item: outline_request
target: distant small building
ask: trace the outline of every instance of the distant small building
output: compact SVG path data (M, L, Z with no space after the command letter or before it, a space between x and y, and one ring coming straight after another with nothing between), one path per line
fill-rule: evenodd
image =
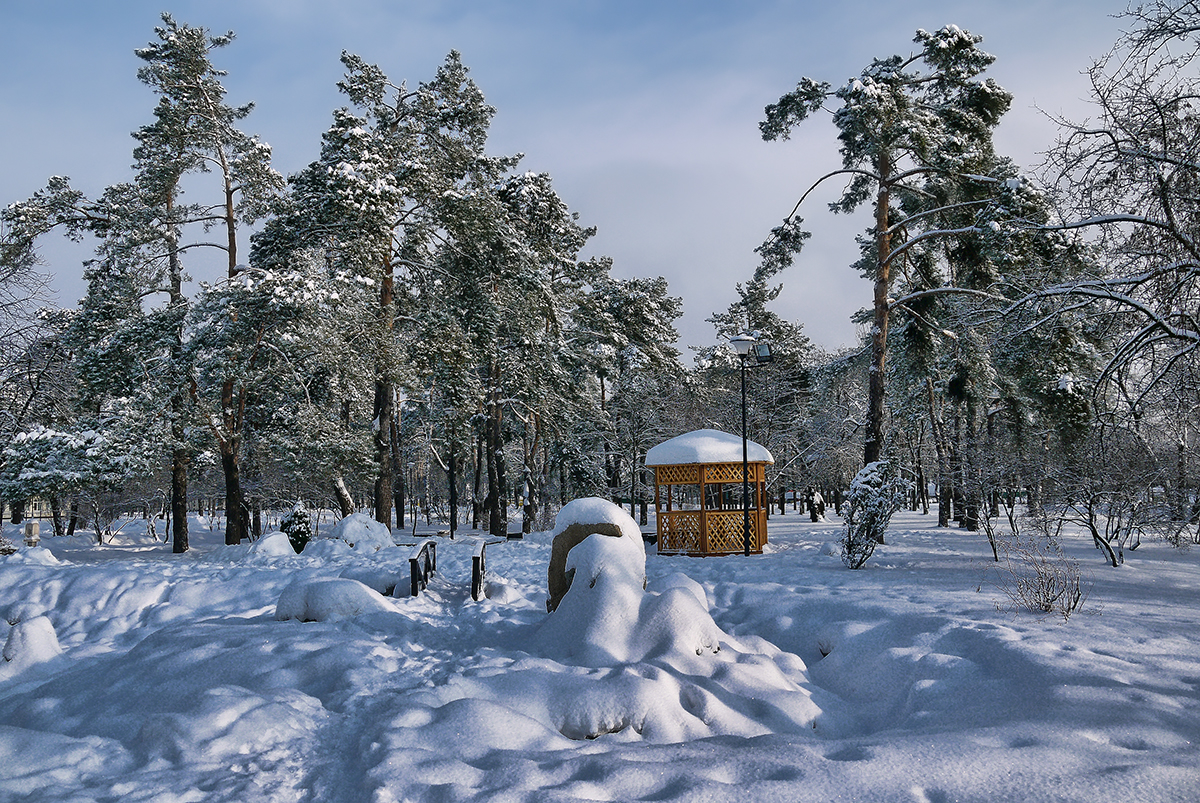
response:
M653 447L647 454L646 465L655 471L658 552L701 556L740 553L744 551L744 536L742 437L715 430L705 429L684 434ZM759 554L767 540L767 518L765 486L765 467L775 462L767 448L749 441L747 447L750 511L750 551Z
M30 519L51 518L53 514L50 501L40 497L34 497L24 502L22 513L23 519ZM5 501L0 508L0 517L5 522L10 521L13 514L13 508L11 503Z

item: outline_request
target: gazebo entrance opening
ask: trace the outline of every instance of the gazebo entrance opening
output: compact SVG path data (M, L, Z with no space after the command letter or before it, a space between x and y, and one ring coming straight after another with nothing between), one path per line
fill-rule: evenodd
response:
M714 430L699 430L673 439L651 449L647 455L647 465L655 470L658 551L665 554L716 555L738 553L744 550L744 533L742 444L740 438ZM765 507L765 468L774 460L764 447L750 441L748 445L748 464L751 552L760 553L767 540L767 515Z

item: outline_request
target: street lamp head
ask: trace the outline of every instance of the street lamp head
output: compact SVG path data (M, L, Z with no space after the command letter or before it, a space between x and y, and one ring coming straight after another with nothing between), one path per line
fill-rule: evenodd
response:
M744 358L749 356L757 341L755 337L748 333L745 333L734 336L729 342L732 347L740 358Z

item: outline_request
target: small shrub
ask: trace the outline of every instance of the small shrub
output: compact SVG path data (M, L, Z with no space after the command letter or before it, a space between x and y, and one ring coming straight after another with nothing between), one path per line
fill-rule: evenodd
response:
M302 502L297 502L296 506L280 520L280 530L288 535L289 541L297 553L301 553L312 536L312 525L311 516Z
M860 568L871 556L876 545L884 542L884 536L892 515L903 503L907 484L899 477L893 464L888 461L877 461L867 465L856 475L846 499L845 518L845 527L841 541L843 563L850 569Z
M0 534L0 555L7 555L15 553L17 549L16 545L10 540L2 534Z
M1083 581L1078 561L1067 558L1057 540L1052 538L1041 540L1025 537L1016 537L1001 542L1004 559L999 571L998 587L1008 598L1009 604L996 603L997 610L1012 612L1026 610L1038 614L1058 614L1066 621L1072 614L1081 609L1088 596L1089 584Z

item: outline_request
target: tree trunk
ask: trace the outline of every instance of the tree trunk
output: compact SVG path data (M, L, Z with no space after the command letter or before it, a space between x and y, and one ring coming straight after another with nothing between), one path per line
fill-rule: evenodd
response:
M353 499L346 486L343 476L340 473L335 476L333 481L335 496L339 506L339 510L342 518L349 516L354 512L354 504Z
M648 523L648 500L644 490L646 486L647 475L647 471L644 465L639 468L639 479L643 492L639 501L639 524L645 527ZM645 459L643 455L643 463Z
M374 511L376 520L391 528L393 499L393 481L391 437L391 423L394 412L394 388L392 380L391 337L394 321L393 298L393 277L390 262L385 262L382 267L379 315L379 329L377 333L375 375L375 394L373 410L377 475L374 485Z
M609 420L607 412L607 395L605 375L601 372L598 376L599 383L601 415L604 429L601 434L604 457L604 473L610 499L616 504L620 504L619 495L620 480L619 475L619 466L615 464L611 441L608 435Z
M488 530L491 535L503 537L507 534L506 506L507 502L502 433L502 415L499 386L498 367L493 363L491 373L492 384L486 419L486 431L487 439L486 454L488 481L488 491L485 506L489 521Z
M532 465L536 448L536 432L532 441L529 436L529 425L527 423L523 439L524 455L523 471L524 493L524 505L522 527L523 534L533 533L533 525L537 510L538 501L534 487L534 473ZM531 413L530 421L535 422L537 417Z
M182 374L184 323L182 313L173 334L170 352L173 378L176 383L171 399L172 476L171 489L171 502L174 520L172 533L173 553L182 553L188 550L187 502L188 468L190 461L190 451L186 444L189 409ZM176 190L172 189L167 199L166 207L168 226L166 233L170 287L169 294L169 307L179 307L185 304L182 288L183 272L178 249L179 235L173 224L174 196Z
M483 468L486 461L485 451L486 447L486 436L483 432L476 439L475 461L473 481L472 508L472 530L478 530L483 509L483 499L480 494Z
M631 519L636 517L636 510L635 506L636 500L636 483L637 479L634 467L636 460L636 452L631 460L630 471L629 496L629 511Z
M540 477L538 485L538 497L541 501L542 507L541 515L548 520L548 509L550 506L548 492L550 487L551 469L550 451L548 444L544 443L542 448L543 452L542 456Z
M226 515L225 544L230 545L240 544L249 535L249 508L244 498L240 484L240 469L236 455L231 448L222 449L221 461L225 484L225 509Z
M187 450L183 448L175 448L172 453L172 476L171 493L172 533L173 553L183 553L189 549L187 519L188 515L187 502L188 480L188 468L189 456Z
M390 419L391 433L390 443L391 463L393 478L393 504L395 511L397 529L403 529L404 525L405 484L403 478L403 467L401 461L399 433L401 429L398 420L400 413L398 408Z
M1180 438L1177 444L1176 478L1173 509L1173 516L1176 521L1185 521L1188 516L1187 481L1186 440L1186 432Z
M891 166L889 155L881 151L876 165L879 177L879 189L876 202L876 239L877 265L873 296L874 320L871 336L871 362L869 370L868 403L864 449L864 465L880 460L883 448L886 380L886 351L889 320L889 304L891 237L889 231L890 179Z
M923 515L928 515L929 511L928 485L923 466L923 461L918 461L917 466L917 472L918 494Z
M949 447L946 441L945 426L937 407L935 391L932 378L926 376L926 384L931 426L931 434L934 444L938 468L938 527L949 527L951 512L950 490L951 486L950 475Z
M450 539L455 537L457 527L458 507L459 502L458 497L457 454L453 423L451 423L448 447L448 494Z
M982 483L979 466L980 455L978 429L976 422L975 406L969 399L966 403L965 424L965 441L963 445L962 474L962 484L966 502L963 519L963 527L970 531L979 531L979 511L982 503Z
M949 458L950 464L951 492L953 503L952 520L962 527L965 518L964 473L962 426L961 417L957 411L953 414L949 440L950 446Z
M383 376L378 376L375 385L374 412L375 430L375 460L377 468L377 474L374 486L374 515L376 520L390 528L392 524L393 488L392 456L391 451L391 427L389 423L392 416L393 404L393 388L391 382Z
M234 405L234 380L228 379L223 383L221 392L222 416L225 428L225 440L219 439L222 466L225 483L225 502L226 518L225 541L226 545L234 545L249 537L249 510L240 485L239 447L240 433L240 416L237 411L241 405ZM237 225L235 198L237 189L233 181L232 172L223 147L217 147L217 152L222 172L224 195L224 221L227 243L227 278L232 279L238 274Z
M64 533L64 529L62 517L62 511L60 498L56 495L50 497L53 526L55 536L62 536Z

